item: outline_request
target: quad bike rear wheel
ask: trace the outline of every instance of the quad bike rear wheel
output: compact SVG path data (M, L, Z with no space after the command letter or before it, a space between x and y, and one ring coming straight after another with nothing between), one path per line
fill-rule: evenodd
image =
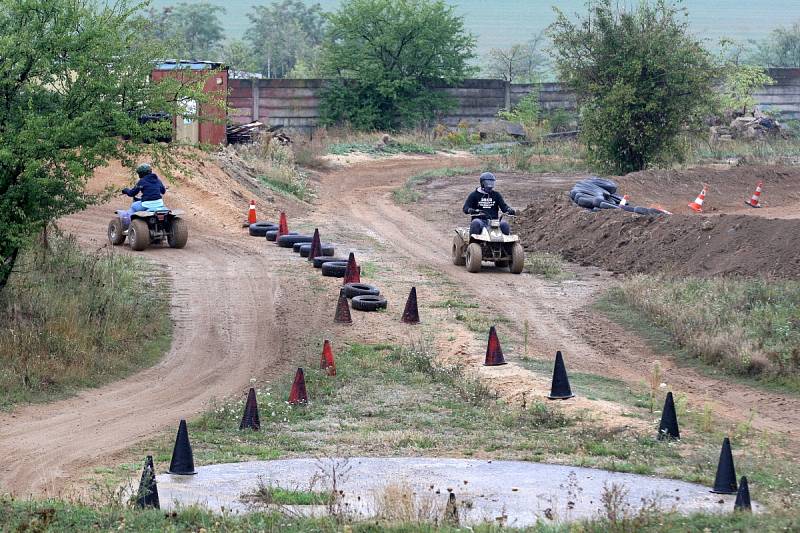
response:
M519 242L515 242L512 247L511 254L512 258L509 267L511 273L515 274L519 274L523 271L525 258L524 257L524 250L522 246Z
M168 233L167 238L168 245L172 248L177 248L179 249L185 247L188 239L188 226L184 220L180 219L174 219L171 224L171 231Z
M108 228L108 236L109 240L112 245L117 246L123 244L125 240L126 236L124 232L124 228L121 220L117 217L110 221Z
M472 243L467 247L465 263L467 272L476 273L481 270L482 258L482 250L480 245L476 243Z
M452 261L454 265L459 266L464 266L466 262L464 256L464 245L463 241L459 235L455 235L453 239L452 250Z
M147 223L143 220L139 219L135 219L131 221L128 232L128 239L132 250L137 251L145 250L150 245L150 235Z

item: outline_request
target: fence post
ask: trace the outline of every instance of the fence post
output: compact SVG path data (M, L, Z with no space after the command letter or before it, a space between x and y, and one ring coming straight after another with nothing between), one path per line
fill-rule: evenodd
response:
M252 89L252 100L253 104L252 115L252 121L254 122L259 119L259 110L260 106L259 97L260 92L259 85L259 80L254 78L255 79L251 79Z
M510 81L505 81L505 109L510 112L511 104L511 85Z

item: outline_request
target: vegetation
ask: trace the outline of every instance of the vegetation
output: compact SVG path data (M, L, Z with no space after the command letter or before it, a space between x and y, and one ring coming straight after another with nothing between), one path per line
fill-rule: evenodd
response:
M0 292L6 284L20 251L52 220L84 208L99 197L85 192L84 185L96 168L114 157L129 162L143 150L142 142L154 140L172 128L168 122L139 123L140 116L157 111L179 112L181 98L190 98L200 102L209 101L197 83L166 79L158 84L148 82L153 62L160 50L143 37L143 21L133 19L127 1L115 2L112 7L98 8L96 3L67 0L20 0L0 5L0 76L0 92L3 104L0 108ZM151 145L156 155L166 153L162 147Z
M607 297L610 302L630 308L657 326L666 330L678 345L685 348L690 355L739 375L750 376L781 385L795 391L800 391L797 373L800 368L800 283L791 281L771 282L760 280L702 279L685 279L677 280L648 276L638 276L623 282L620 288L610 290Z
M525 270L532 274L540 276L548 280L563 280L570 277L570 273L565 270L565 261L558 255L542 252L527 252L525 256Z
M787 27L783 27L773 30L769 37L756 44L756 48L750 60L753 64L760 65L767 67L777 67L796 68L800 67L800 20Z
M484 70L487 77L501 79L511 83L533 83L540 80L547 65L547 58L541 49L545 34L541 33L524 44L514 44L507 48L494 48L490 50L486 59Z
M0 409L8 408L19 402L49 400L81 388L103 384L156 361L169 346L171 327L166 281L141 260L128 255L103 252L89 255L80 252L74 240L56 235L21 254L18 272L0 295Z
M261 182L271 189L279 193L294 197L303 201L307 201L314 197L314 192L304 171L298 168L293 150L287 146L281 145L279 141L268 135L263 135L251 144L242 144L235 147L237 153L254 171Z
M147 37L160 42L170 50L170 57L180 59L212 60L219 53L225 36L223 27L219 19L219 14L224 14L225 9L207 2L181 2L176 5L162 8L161 11L151 7L144 15L146 21L144 25Z
M610 0L594 0L589 3L589 14L572 22L560 10L551 30L555 63L561 79L578 92L582 102L581 127L590 163L609 171L623 173L640 170L656 163L670 161L681 156L681 136L687 128L696 127L713 103L715 68L713 57L690 35L683 11L666 0L638 4L630 10L619 7Z
M433 117L434 112L449 107L449 98L430 89L430 83L456 83L472 72L469 62L473 55L475 39L464 30L462 19L454 14L454 9L441 0L345 0L337 13L329 15L330 28L322 49L322 73L338 80L322 93L321 116L323 124L348 123L360 130L395 130L404 126L411 126Z
M406 181L402 187L393 191L392 196L395 202L402 204L409 204L417 201L421 195L417 188L428 183L436 178L468 175L475 172L475 169L459 168L448 168L450 167L426 171L412 176Z

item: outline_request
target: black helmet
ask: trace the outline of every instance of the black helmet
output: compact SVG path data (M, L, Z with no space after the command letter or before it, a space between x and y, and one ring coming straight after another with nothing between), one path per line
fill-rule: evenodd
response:
M483 189L488 191L493 189L496 181L496 178L494 174L490 172L485 172L480 175L479 182L480 180L480 185Z
M152 172L152 168L150 164L146 163L142 163L136 167L136 170L137 174L141 176L146 175Z

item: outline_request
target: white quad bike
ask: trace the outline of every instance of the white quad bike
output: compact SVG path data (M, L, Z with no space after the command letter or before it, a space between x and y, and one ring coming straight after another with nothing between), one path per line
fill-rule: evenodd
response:
M500 223L504 216L511 217L513 216L501 214L499 219L492 219L480 234L469 234L469 228L457 228L452 247L452 260L455 265L462 266L466 265L467 272L476 273L480 271L484 260L494 262L495 266L503 268L508 267L511 273L520 274L524 268L524 250L519 240L519 236L514 234L508 235L503 234L500 228Z

